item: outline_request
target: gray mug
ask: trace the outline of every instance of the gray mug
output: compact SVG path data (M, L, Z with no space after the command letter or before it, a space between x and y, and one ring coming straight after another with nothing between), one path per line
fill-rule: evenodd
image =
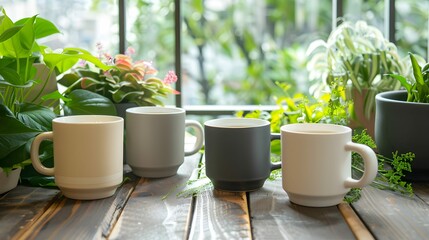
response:
M172 176L176 174L178 169L184 161L184 157L197 153L201 149L204 139L203 128L199 122L192 120L186 120L186 114L184 109L171 107L155 107L150 106L146 107L137 107L126 109L126 160L135 175L142 177L157 178ZM195 129L195 143L191 149L185 149L185 130L189 127Z
M206 121L205 124L205 161L206 175L212 182L216 189L227 191L251 191L256 190L262 187L265 181L269 176L272 170L280 169L281 163L271 163L271 153L270 149L271 141L275 139L280 139L280 134L273 134L270 130L270 122L261 119L239 118L222 118Z

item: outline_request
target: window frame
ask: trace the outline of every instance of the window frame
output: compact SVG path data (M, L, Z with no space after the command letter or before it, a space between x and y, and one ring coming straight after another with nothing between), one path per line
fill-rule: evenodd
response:
M245 105L234 106L214 105L197 105L183 106L182 99L182 94L175 95L175 106L177 107L186 108L187 114L196 115L232 115L238 111L268 110L266 111L274 110L277 106L267 106ZM180 92L182 92L181 76L182 76L181 47L181 39L182 31L181 27L182 21L181 5L181 0L174 0L175 42L175 70L178 77L175 88ZM385 36L388 36L389 41L395 43L395 0L384 0L385 7ZM124 53L126 48L126 7L125 0L118 0L119 22L119 52ZM332 0L332 27L334 28L340 23L336 20L343 15L344 0Z

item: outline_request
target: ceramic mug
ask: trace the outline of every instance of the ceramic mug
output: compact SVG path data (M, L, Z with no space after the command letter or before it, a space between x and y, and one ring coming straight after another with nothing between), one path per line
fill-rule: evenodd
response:
M65 196L74 199L84 200L105 198L113 195L123 179L123 137L124 121L122 118L114 116L92 115L79 115L55 118L52 122L52 131L39 134L34 140L31 146L31 159L35 170L42 174L50 176L55 176L55 182ZM54 151L54 168L48 168L42 165L39 158L39 146L43 140L52 140Z
M262 187L265 181L269 176L271 171L281 167L280 163L271 163L271 155L270 148L272 139L280 139L280 134L272 134L270 131L270 122L261 119L239 118L223 118L205 121L205 161L206 175L212 182L216 189L227 191L251 191L256 190Z
M372 149L365 145L351 142L352 132L349 127L329 124L289 124L281 127L281 137L282 159L283 168L282 171L282 181L283 187L288 195L291 202L304 206L317 207L323 207L336 205L341 203L346 193L352 188L361 188L369 184L375 179L378 169L377 157ZM351 177L352 166L351 165L351 151L361 154L364 162L364 172L362 177L357 180Z
M126 161L130 166L134 174L141 177L158 178L171 176L175 174L184 161L184 157L197 153L203 145L204 139L203 127L199 122L192 120L186 120L186 114L184 109L171 107L137 107L126 109L126 138L125 142L126 156ZM185 149L185 131L188 127L194 129L196 142L191 149Z

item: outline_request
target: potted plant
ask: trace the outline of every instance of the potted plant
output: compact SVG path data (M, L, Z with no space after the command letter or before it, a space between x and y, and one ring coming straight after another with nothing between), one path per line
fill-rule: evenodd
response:
M51 130L51 121L58 115L60 106L55 108L42 105L42 95L46 93L45 89L51 76L55 75L54 71L60 73L65 71L75 64L78 60L82 58L95 63L102 67L109 69L96 58L84 50L71 48L65 49L58 53L38 44L36 40L60 32L53 23L37 16L26 18L13 22L7 15L5 10L1 8L0 27L0 145L0 172L6 174L5 180L9 174L16 174L23 167L31 164L29 157L29 145L34 137L42 132ZM41 156L42 160L52 159L52 143L44 143L41 149ZM65 99L65 106L71 105L79 109L85 109L90 107L72 99ZM43 69L48 70L46 74L37 74L38 67L34 66L36 62L43 64ZM57 90L50 93L52 99L60 99L53 97L60 95ZM15 183L1 190L8 191L12 187L16 186L16 177ZM112 104L109 111L115 113ZM7 186L3 182L0 186ZM110 102L106 98L105 102Z
M363 21L358 21L354 24L345 20L335 29L331 33L326 41L318 39L310 44L306 54L311 56L307 66L312 80L316 79L319 81L312 87L318 91L333 90L329 87L345 86L347 90L347 99L352 100L354 104L350 122L351 127L356 128L362 127L367 129L367 132L374 137L374 119L375 95L380 92L399 89L401 84L388 74L404 74L406 70L403 61L399 56L395 45L387 40L379 30Z
M131 106L145 106L164 105L160 97L166 98L170 93L177 94L179 93L170 86L177 81L177 77L173 71L169 71L163 80L156 77L157 71L150 61L133 61L132 56L134 52L133 48L128 48L125 54L118 54L113 57L105 53L100 55L104 57L103 61L112 68L107 70L101 69L90 63L86 62L72 69L72 71L64 75L58 82L68 88L64 91L66 96L71 92L77 89L85 89L104 96L112 101L115 105L119 116L125 117L125 109ZM98 45L100 52L101 47Z
M415 158L411 166L412 172L406 175L406 178L413 181L429 181L429 151L427 141L427 137L429 134L429 127L428 123L429 115L429 62L422 67L418 64L418 57L410 53L410 57L413 75L413 77L408 77L400 75L392 75L406 90L391 91L378 94L376 97L375 138L378 150L382 155L391 156L395 151L404 152L411 152L415 153Z

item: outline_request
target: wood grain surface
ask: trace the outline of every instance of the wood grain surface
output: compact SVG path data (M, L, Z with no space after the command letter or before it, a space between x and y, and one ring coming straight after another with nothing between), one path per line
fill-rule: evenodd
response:
M311 240L316 239L354 239L354 235L337 207L329 207L315 208L300 206L290 202L287 195L282 188L281 179L273 181L266 181L263 188L257 191L249 193L253 233L254 239L307 239Z
M383 191L368 186L363 189L361 199L351 205L344 203L332 207L318 208L303 207L290 202L287 195L282 188L281 179L274 181L266 181L262 189L248 193L242 192L235 193L219 191L209 188L195 196L180 197L176 196L188 187L188 180L197 178L197 168L201 158L201 153L187 158L176 176L159 179L149 179L139 178L128 172L128 180L117 191L114 196L104 199L88 201L79 201L66 198L56 189L51 189L19 186L11 191L0 196L0 239L134 239L295 239L413 239L429 239L429 183L413 183L415 195L410 197L388 191Z
M415 240L422 239L429 239L429 205L420 198L427 199L428 195L426 190L426 195L409 197L388 191L379 190L372 187L365 187L362 192L362 196L360 200L352 204L355 211L377 239L396 239L400 240L411 239ZM419 190L415 193L421 194L425 194Z
M196 202L194 214L192 221L192 228L190 234L189 239L251 239L251 229L248 208L246 193L244 192L226 192L218 190L210 189L196 196Z
M413 186L414 192L417 196L419 198L426 202L426 204L429 204L429 183L414 183Z
M158 179L141 179L130 197L126 206L111 234L109 239L184 239L187 234L187 225L192 206L192 197L182 198L175 196L184 187L194 171L197 168L201 158L201 153L185 158L184 164L179 169L177 175L171 177Z
M38 220L46 209L53 203L53 199L56 199L59 190L55 189L47 189L21 186L18 187L0 196L0 239L10 239L18 232L24 229L29 224Z
M116 192L114 196L108 198L96 200L84 201L70 199L62 196L46 209L42 216L34 222L25 226L23 231L18 232L14 237L16 239L39 239L43 240L50 239L100 239L106 237L110 232L112 224L116 221L120 211L124 206L137 181L130 176L130 180L122 185Z

